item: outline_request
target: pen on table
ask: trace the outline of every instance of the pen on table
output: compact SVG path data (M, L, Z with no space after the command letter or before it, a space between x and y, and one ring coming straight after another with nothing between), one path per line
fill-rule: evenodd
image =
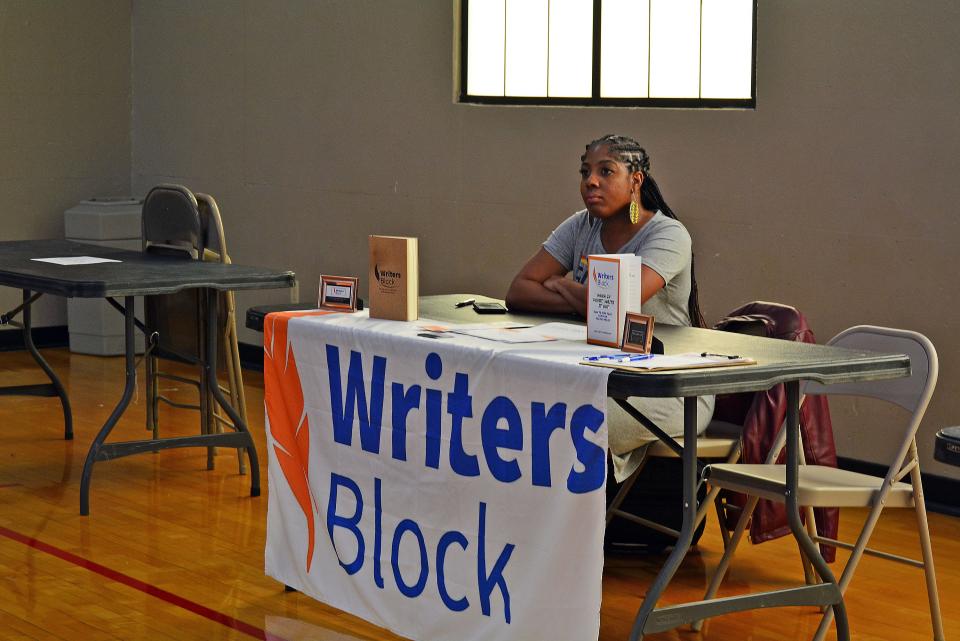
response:
M460 308L472 305L475 301L474 297L469 299L467 299L460 301L456 302L455 305L456 308Z
M731 355L715 353L703 352L700 356L705 358L708 357L724 358L729 359L737 359L741 357L738 355Z
M588 361L609 360L613 359L613 360L630 356L630 354L624 353L617 353L613 354L607 354L589 355L584 357L583 360Z
M608 354L592 355L584 357L583 360L592 362L606 360L620 362L627 362L645 360L653 357L653 354L618 353L613 354Z

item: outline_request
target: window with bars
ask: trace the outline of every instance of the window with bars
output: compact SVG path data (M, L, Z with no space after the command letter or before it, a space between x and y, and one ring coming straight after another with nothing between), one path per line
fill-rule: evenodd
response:
M756 0L461 0L460 25L460 102L510 104L695 107L755 107Z

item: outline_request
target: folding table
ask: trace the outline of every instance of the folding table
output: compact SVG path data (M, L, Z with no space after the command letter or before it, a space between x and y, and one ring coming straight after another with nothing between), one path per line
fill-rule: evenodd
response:
M889 354L850 350L701 329L657 324L654 335L663 343L665 353L708 352L752 357L757 365L638 373L614 369L608 380L608 395L681 456L683 467L683 520L679 539L639 608L630 637L631 641L643 638L644 634L662 631L705 618L749 609L785 606L832 606L835 610L839 641L848 641L849 633L843 600L836 579L801 523L796 497L799 453L799 382L811 379L825 384L890 379L910 375L909 357L903 354ZM786 419L787 512L791 531L823 582L770 592L686 603L657 608L656 604L691 546L696 523L696 492L701 465L696 456L697 396L759 391L784 383L788 405ZM467 299L494 300L474 293L420 297L419 315L430 320L465 323L514 321L534 324L558 320L556 316L518 314L478 316L470 307L456 307L456 302ZM684 443L683 447L626 402L631 397L682 397L684 401ZM280 309L253 309L247 315L247 326L260 331L266 313Z
M94 463L139 453L179 447L223 447L246 448L250 465L251 497L260 494L259 468L254 442L239 415L222 394L216 379L217 335L217 291L282 288L296 285L293 272L258 267L207 262L122 250L63 240L25 240L21 241L0 241L0 285L23 290L23 304L0 317L0 324L5 324L22 311L24 341L31 354L50 379L50 384L0 388L0 395L59 396L63 409L66 439L73 437L71 410L67 394L60 380L38 352L31 338L31 304L43 294L87 298L104 298L125 315L125 386L121 399L93 441L86 457L81 478L80 513L89 515L89 488ZM104 443L129 404L135 389L135 332L144 326L134 318L134 300L136 296L167 294L192 288L200 289L206 301L206 355L203 363L210 392L231 418L238 431L214 434ZM34 260L40 258L86 256L108 259L116 262L70 265L56 264ZM114 297L124 297L122 306Z

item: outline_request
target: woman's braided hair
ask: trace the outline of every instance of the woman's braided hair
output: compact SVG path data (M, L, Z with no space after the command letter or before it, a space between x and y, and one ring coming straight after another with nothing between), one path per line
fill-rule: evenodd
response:
M645 210L655 212L659 210L665 215L676 220L680 220L665 201L656 182L650 174L650 159L645 149L636 141L626 136L607 134L589 143L586 147L587 151L600 147L606 147L612 155L625 164L631 172L642 172L644 176L640 193L641 203ZM693 327L707 327L699 305L698 287L695 275L694 256L691 252L691 288L688 303L688 313ZM586 158L582 155L581 162Z

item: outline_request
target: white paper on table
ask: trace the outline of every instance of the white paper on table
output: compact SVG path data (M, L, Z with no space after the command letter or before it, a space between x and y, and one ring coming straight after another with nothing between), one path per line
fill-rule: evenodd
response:
M557 322L552 322L539 325L533 328L543 335L552 337L558 340L569 341L585 342L587 338L587 329L585 325L580 324Z
M459 332L463 330L468 330L498 328L500 329L509 328L521 328L532 327L529 324L506 321L502 321L487 323L454 324L442 322L437 322L426 319L420 319L417 323L418 328L422 330L440 333L445 332Z
M455 327L449 330L453 333L489 340L512 344L547 342L558 340L553 336L546 335L537 327L508 328L486 327L472 329L463 329L459 327Z
M101 263L109 263L122 262L119 260L89 256L69 256L65 257L33 258L30 260L67 266L96 264Z

